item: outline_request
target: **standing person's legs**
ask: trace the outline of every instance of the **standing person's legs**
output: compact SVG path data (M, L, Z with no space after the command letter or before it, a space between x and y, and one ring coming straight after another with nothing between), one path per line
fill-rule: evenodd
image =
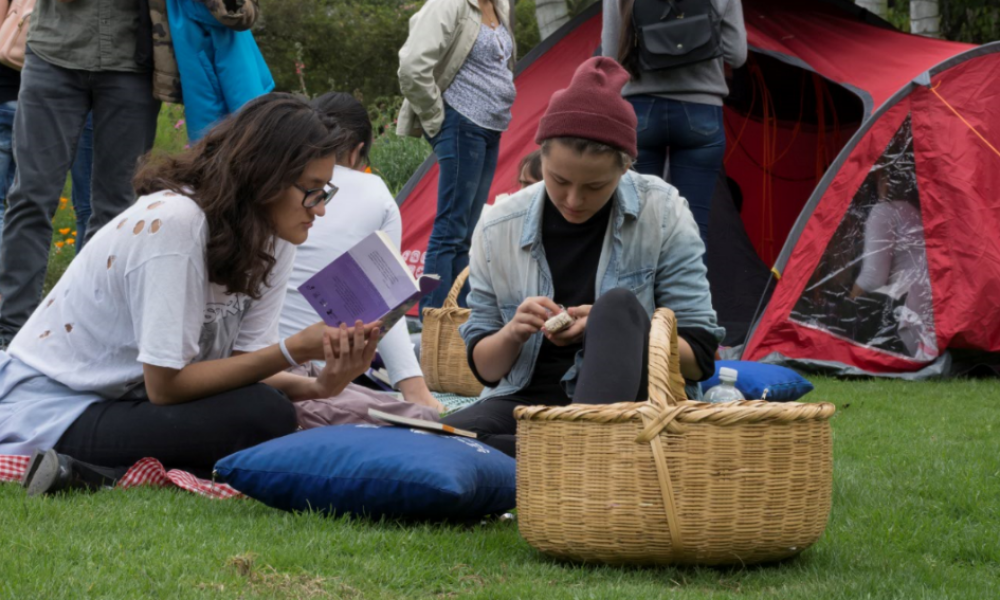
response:
M10 191L0 254L0 345L6 345L17 333L40 302L52 238L52 220L58 207L59 199L90 105L89 73L54 66L28 52L25 59L14 129L13 148L18 174Z
M667 158L670 132L667 110L666 100L647 95L627 96L628 101L632 104L637 116L637 140L638 156L634 165L636 171L645 175L653 175L664 178Z
M264 384L256 384L247 387L183 404L160 406L145 400L109 401L91 405L62 436L54 449L77 460L105 467L128 467L144 457L156 457L167 469L178 468L206 478L218 460L235 452L296 431L297 425L295 407L282 393Z
M0 104L0 235L2 235L3 217L8 193L12 184L16 167L13 157L12 148L13 125L17 104L16 100Z
M92 211L86 234L88 240L103 226L132 204L135 199L132 181L139 158L151 149L155 140L160 101L155 99L152 92L152 78L149 73L102 72L94 74L93 97L93 132Z
M491 398L477 403L446 417L440 421L444 424L474 432L479 440L513 457L516 455L516 434L517 422L513 415L514 409L524 404L522 402L503 398Z
M670 104L670 181L687 200L698 225L702 240L707 246L709 219L712 199L724 157L726 144L722 106L667 100Z
M456 264L468 265L467 246L464 257L461 251L476 222L471 221L473 208L483 175L487 151L486 131L467 120L451 107L446 105L444 123L440 132L430 140L439 163L439 183L437 212L425 255L424 273L440 275L441 284L435 291L420 300L420 315L425 307L440 307L449 293L455 277L460 271L455 269ZM482 209L480 204L476 217Z
M457 252L452 271L452 280L456 279L459 275L469 264L469 253L475 227L481 216L483 209L489 198L489 192L492 186L498 159L501 133L476 127L470 134L481 137L485 146L484 160L478 189L475 193L470 210L466 236ZM469 290L469 286L467 282L458 298L459 305L464 307L467 305L466 300Z
M583 349L584 355L573 398L574 403L587 404L608 404L618 402L645 401L648 397L648 350L651 321L642 305L630 290L618 288L601 295L593 306L587 320Z
M79 141L76 157L71 170L72 185L71 200L76 218L77 231L76 236L78 253L82 249L85 243L88 222L91 215L91 190L93 163L93 128L92 115L88 115L84 129Z

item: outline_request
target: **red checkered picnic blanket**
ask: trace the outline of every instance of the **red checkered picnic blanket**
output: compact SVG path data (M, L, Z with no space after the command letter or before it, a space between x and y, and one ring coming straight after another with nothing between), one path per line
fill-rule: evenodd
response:
M242 494L226 484L216 483L196 477L189 473L175 469L167 471L159 461L153 458L143 458L130 468L117 485L123 489L142 485L173 486L210 498L223 499L242 497ZM0 482L19 482L27 468L29 460L29 456L0 455Z

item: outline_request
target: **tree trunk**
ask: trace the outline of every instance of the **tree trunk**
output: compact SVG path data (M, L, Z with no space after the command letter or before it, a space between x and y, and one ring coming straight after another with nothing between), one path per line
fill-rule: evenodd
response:
M924 36L938 38L940 37L940 6L939 0L910 0L910 13L911 33Z
M549 36L559 29L562 25L569 21L569 15L568 11L567 0L536 0L536 15L540 38L542 40Z
M878 16L884 19L887 17L888 11L888 0L856 0L855 4L864 8Z

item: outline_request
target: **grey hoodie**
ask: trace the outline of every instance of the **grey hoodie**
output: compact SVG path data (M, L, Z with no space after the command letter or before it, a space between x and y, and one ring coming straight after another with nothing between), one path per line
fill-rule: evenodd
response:
M722 41L723 57L672 69L653 72L643 72L641 79L626 84L622 93L625 97L636 95L651 95L689 102L721 106L729 91L724 76L724 62L738 68L745 63L747 54L747 37L740 0L712 0L715 9L722 17ZM619 0L603 0L602 54L616 59L622 23Z

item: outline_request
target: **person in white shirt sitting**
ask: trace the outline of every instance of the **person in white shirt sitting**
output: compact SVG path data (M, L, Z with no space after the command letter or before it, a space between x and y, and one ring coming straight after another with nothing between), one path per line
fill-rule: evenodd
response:
M872 334L872 338L897 338L908 355L920 361L931 361L939 355L935 333L932 294L925 245L925 239L915 172L911 160L897 160L899 164L889 159L875 167L877 202L872 208L865 223L863 252L860 258L861 269L849 296L853 301L886 299L891 303L885 306L890 311L886 322L897 331L882 330ZM857 339L863 343L871 343L872 339Z
M380 335L380 322L330 329L314 315L305 326L282 338L278 332L278 318L296 247L310 237L312 226L338 217L324 214L336 190L329 186L337 158L353 147L335 122L304 100L288 94L270 94L251 101L190 148L176 155L149 154L134 179L138 201L95 234L0 357L0 454L33 455L22 482L30 495L114 485L137 460L152 456L166 467L208 477L218 459L298 429L294 403L338 395L371 364ZM312 379L284 372L290 364L324 359L325 365Z
M289 335L316 321L316 314L297 288L313 275L374 231L381 230L386 232L398 248L401 243L402 223L399 210L392 195L380 177L365 171L373 139L372 126L366 108L349 93L336 92L323 95L312 102L315 108L332 119L352 137L351 151L338 156L331 184L340 190L329 207L334 217L316 221L308 240L299 246L287 287L287 295L280 319L281 335ZM439 410L444 408L428 390L404 319L387 332L377 348L386 366L391 384L402 392L405 401Z

